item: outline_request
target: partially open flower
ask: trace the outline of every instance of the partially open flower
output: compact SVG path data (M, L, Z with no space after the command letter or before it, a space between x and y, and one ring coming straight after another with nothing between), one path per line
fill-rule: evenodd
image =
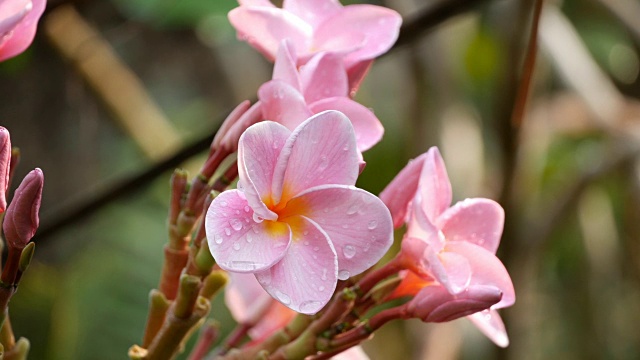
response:
M13 57L23 52L31 43L35 35L38 20L44 11L46 4L46 0L5 0L0 2L0 61Z
M34 235L39 225L39 211L41 200L44 178L42 171L38 167L27 175L16 190L13 198L6 212L3 224L3 229L8 246L18 249L23 249Z

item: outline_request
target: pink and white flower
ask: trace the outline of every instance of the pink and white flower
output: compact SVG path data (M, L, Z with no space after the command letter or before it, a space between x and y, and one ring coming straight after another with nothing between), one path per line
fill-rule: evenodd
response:
M491 339L500 346L507 346L508 339L501 320L495 309L511 306L515 301L515 292L510 278L504 266L495 255L499 244L504 222L504 211L498 203L485 198L466 199L449 208L452 198L451 186L444 163L436 147L434 147L407 165L380 195L391 211L395 227L408 223L408 228L402 246L402 254L409 259L410 270L428 279L433 279L451 294L458 296L472 287L489 286L499 290L502 294L501 300L484 312L471 315L470 319Z
M385 129L371 110L353 100L349 96L349 82L346 70L342 61L342 55L327 53L321 53L312 57L307 64L298 69L296 65L295 49L289 41L283 41L278 51L273 74L273 79L261 86L258 92L259 99L262 104L262 114L265 119L275 121L292 130L312 115L328 110L337 110L345 114L351 121L355 131L358 150L362 152L369 149L381 139Z
M228 271L255 274L258 281L269 294L291 309L308 314L315 314L330 300L338 280L343 280L360 273L375 264L391 246L393 227L388 209L376 196L354 187L358 174L358 155L353 127L345 115L336 111L327 111L311 117L292 132L278 123L267 121L250 126L239 139L238 156L239 177L238 190L223 191L212 203L206 215L206 232L212 254L219 266Z
M23 52L32 42L35 35L38 20L44 11L46 4L46 0L4 0L0 2L0 61L13 57Z
M267 0L239 0L240 6L232 10L228 15L230 21L237 31L240 39L245 40L270 60L274 59L280 43L285 39L291 40L298 51L297 65L305 64L314 54L321 52L330 52L344 54L344 59L347 70L353 68L360 64L368 62L389 50L398 37L402 18L397 12L383 7L363 4L343 6L336 0L284 0L282 9L277 7Z

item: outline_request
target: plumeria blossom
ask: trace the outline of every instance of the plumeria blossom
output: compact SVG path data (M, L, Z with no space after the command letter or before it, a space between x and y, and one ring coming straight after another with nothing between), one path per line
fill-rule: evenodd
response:
M489 286L500 290L502 294L501 300L484 312L471 315L470 319L490 338L498 345L506 346L509 342L501 320L495 309L511 306L515 301L515 294L511 280L504 266L495 255L499 244L504 222L504 211L496 202L483 198L467 199L449 207L452 197L451 187L444 163L435 146L405 167L381 194L381 198L390 208L396 228L407 222L408 226L402 246L402 254L408 258L410 270L428 280L433 280L447 290L449 294L457 296L476 286Z
M264 119L275 121L293 130L310 116L328 110L337 110L343 112L351 121L355 131L358 150L362 152L370 148L380 140L384 132L382 125L372 111L353 100L349 96L349 84L346 70L343 64L341 55L329 53L320 53L312 57L307 64L297 69L295 61L295 49L289 41L283 41L278 52L273 74L273 79L260 87L258 94L262 107Z
M223 192L212 203L206 214L206 234L212 254L221 268L232 272L253 273L264 289L273 297L291 309L308 314L316 314L331 298L339 278L343 280L360 273L375 264L391 245L393 228L389 211L380 199L365 191L354 187L358 174L358 155L353 127L345 115L336 111L327 111L309 118L292 132L282 125L269 121L260 122L248 128L239 139L238 156L239 181L238 189Z
M46 4L46 0L2 0L0 3L0 61L13 57L23 52L31 43L35 35L38 20L44 11Z
M402 19L397 12L383 7L363 4L343 6L336 0L284 0L282 9L277 7L267 0L239 0L240 7L233 9L228 16L230 21L237 31L240 39L245 40L270 60L274 60L280 43L283 39L290 39L298 51L296 62L298 66L304 64L315 54L321 52L330 52L344 55L344 63L351 76L353 88L361 80L374 58L388 51L397 39Z

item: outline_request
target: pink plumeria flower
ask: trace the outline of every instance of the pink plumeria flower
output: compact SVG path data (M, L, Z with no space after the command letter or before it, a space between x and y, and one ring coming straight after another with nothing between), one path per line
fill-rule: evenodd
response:
M358 155L353 127L345 115L336 111L328 111L316 115L304 122L292 132L280 124L269 121L261 122L248 128L239 140L238 157L239 178L238 189L223 192L212 203L206 215L206 234L212 254L221 268L233 272L254 273L258 281L269 294L291 309L302 313L315 314L331 299L338 279L343 280L360 273L375 264L391 246L393 227L388 209L376 196L354 187L358 174Z
M504 222L504 212L500 205L491 200L482 198L466 199L449 208L452 198L451 186L444 163L435 146L405 167L381 194L381 198L390 208L396 228L406 222L408 227L402 246L402 253L411 260L411 270L419 274L433 278L452 295L457 295L473 286L493 286L502 292L501 300L484 313L471 315L470 319L491 339L500 346L507 346L508 339L501 320L495 309L511 306L515 301L515 292L510 278L504 266L495 255L499 244Z
M292 130L312 115L328 110L337 110L344 113L351 121L355 131L358 150L362 152L369 149L380 140L384 132L383 126L372 111L350 98L347 74L340 55L328 53L321 53L316 55L305 65L298 70L295 61L295 50L289 41L283 41L277 55L273 75L273 80L262 85L258 92L264 118L277 122Z
M349 74L350 88L356 88L366 73L373 59L389 50L397 39L402 19L397 12L383 7L371 5L353 5L343 6L336 0L284 0L282 9L277 7L267 0L239 0L240 6L229 13L229 19L238 32L239 38L245 40L271 61L275 58L280 42L285 39L289 39L298 51L296 62L298 66L304 64L315 54L321 52L330 52L344 54L344 62Z
M265 339L271 335L276 331L284 327L292 320L296 313L273 299L260 285L253 274L233 273L229 273L231 281L229 285L225 288L225 302L235 320L239 323L247 325L251 327L248 334L254 342Z
M38 20L44 11L46 4L46 0L2 0L0 3L0 61L13 57L23 52L31 43L35 35Z

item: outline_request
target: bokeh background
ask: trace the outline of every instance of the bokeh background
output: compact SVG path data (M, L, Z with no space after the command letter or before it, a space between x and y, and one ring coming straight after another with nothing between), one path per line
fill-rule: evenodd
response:
M499 255L511 273L517 294L516 305L503 311L512 345L506 350L497 349L464 319L445 324L424 324L412 321L391 323L364 346L373 359L640 359L640 107L636 102L639 95L640 3L636 0L585 0L545 1L540 22L535 68L523 71L533 22L534 0L381 0L369 2L397 9L413 27L403 29L404 42L375 63L356 100L372 108L387 129L383 141L364 155L368 164L358 185L377 194L409 160L433 146L439 146L447 164L456 200L472 197L496 198L506 209L507 221ZM195 172L206 154L206 144L230 109L242 100L255 98L258 87L270 78L271 65L246 44L237 40L225 14L237 4L232 0L50 0L33 46L23 55L0 64L0 124L10 129L13 144L21 148L22 160L16 176L21 177L34 167L43 168L46 178L35 259L9 306L15 333L32 341L31 359L123 359L130 345L141 341L150 289L157 285L165 240L170 172L179 165ZM235 325L219 300L213 313L226 333ZM529 95L522 96L522 82L532 74Z

